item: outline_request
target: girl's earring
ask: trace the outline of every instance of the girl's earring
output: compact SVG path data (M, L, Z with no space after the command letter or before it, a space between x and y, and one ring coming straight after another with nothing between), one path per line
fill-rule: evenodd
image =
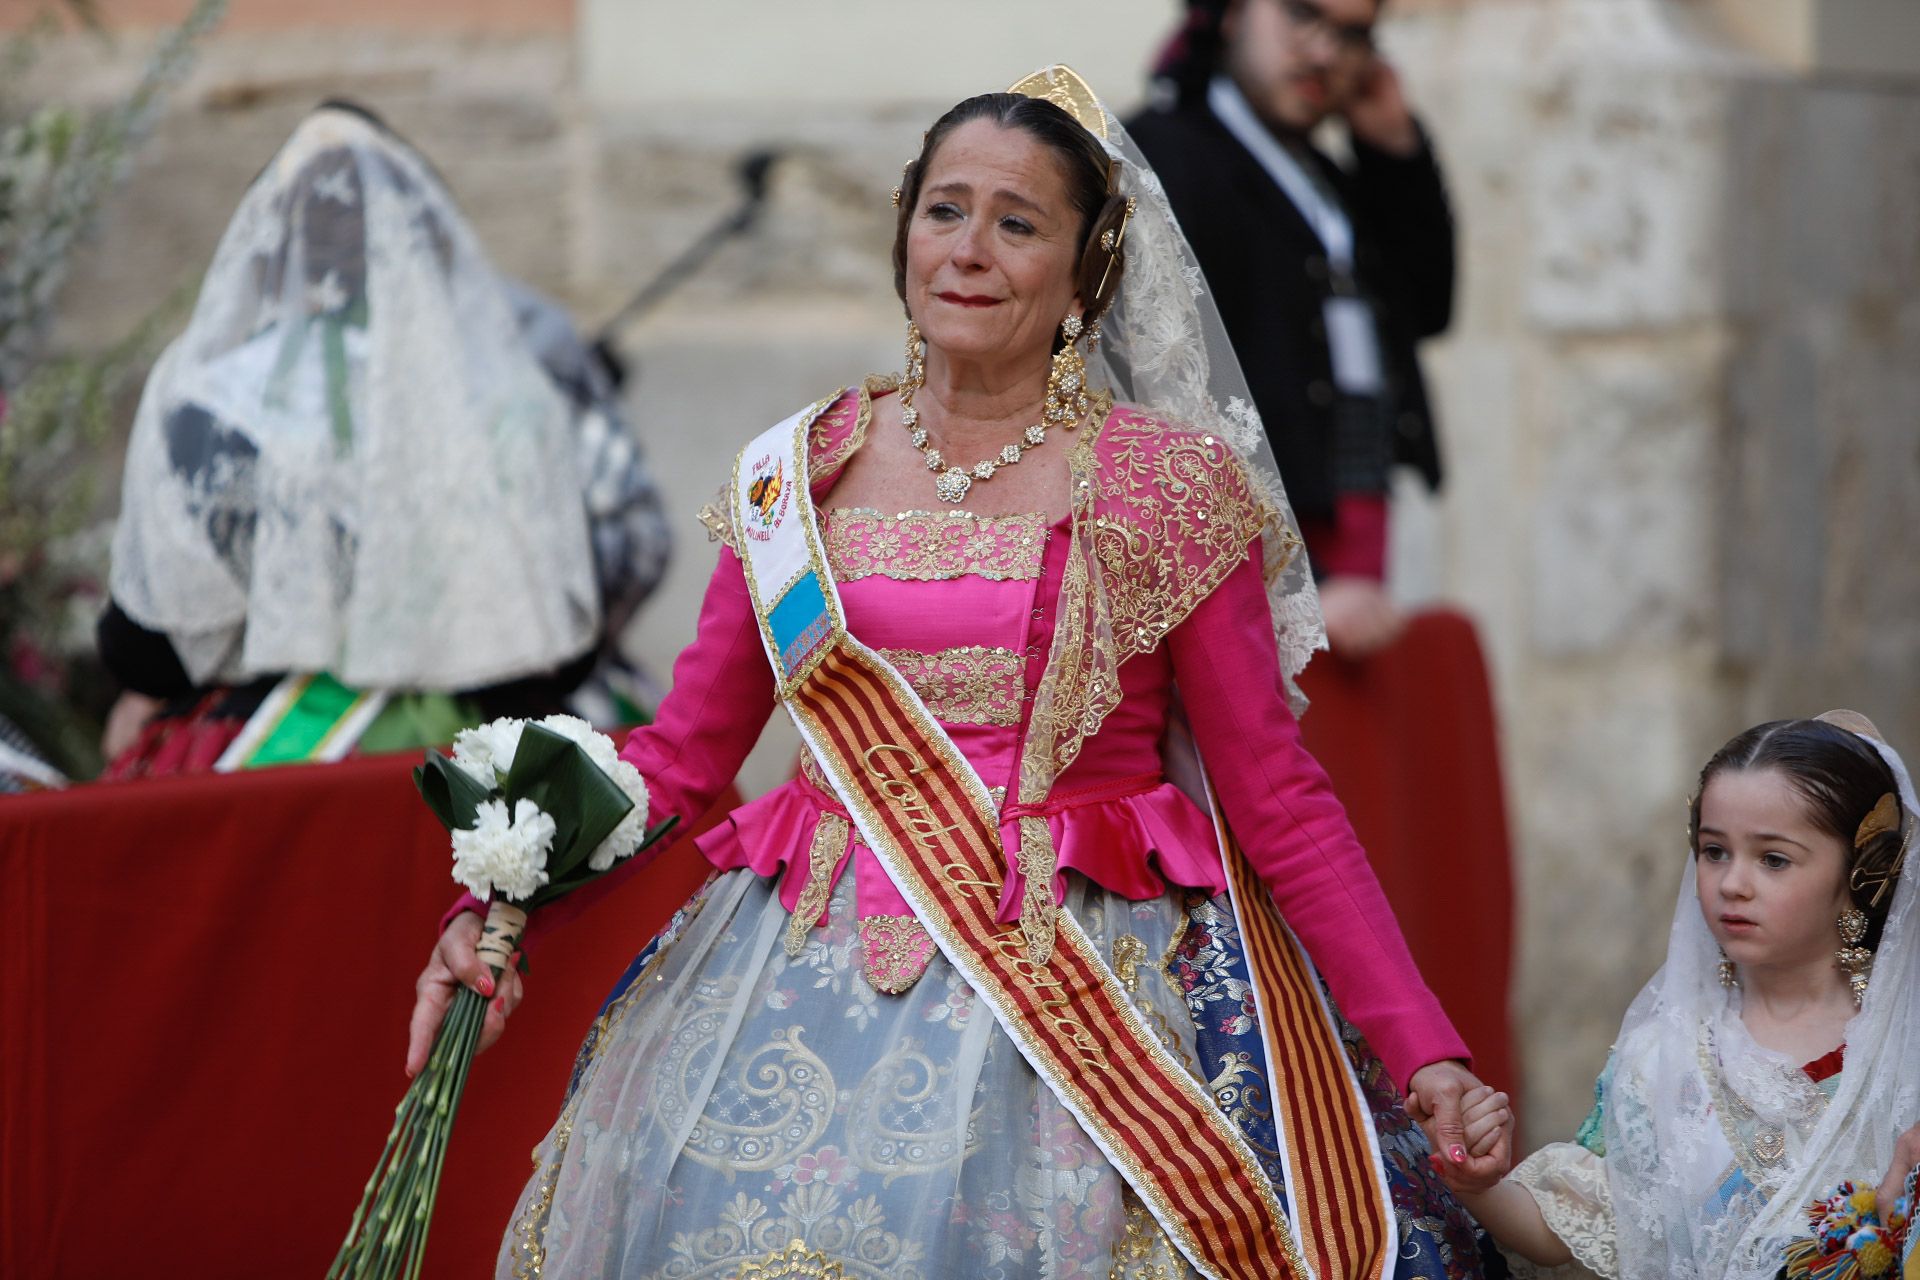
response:
M1840 914L1837 924L1843 945L1835 954L1840 967L1846 975L1856 1009L1861 1006L1870 980L1873 957L1873 953L1862 945L1867 933L1869 921L1865 913L1856 907L1850 907Z
M1723 988L1732 989L1737 985L1736 966L1721 948L1719 962L1717 968L1719 981Z

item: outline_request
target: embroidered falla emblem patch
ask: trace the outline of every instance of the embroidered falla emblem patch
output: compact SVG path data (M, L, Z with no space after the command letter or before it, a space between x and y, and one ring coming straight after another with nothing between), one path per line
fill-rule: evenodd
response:
M790 495L785 480L784 461L774 455L768 455L754 462L747 491L747 535L758 541L768 540L774 527L784 518Z

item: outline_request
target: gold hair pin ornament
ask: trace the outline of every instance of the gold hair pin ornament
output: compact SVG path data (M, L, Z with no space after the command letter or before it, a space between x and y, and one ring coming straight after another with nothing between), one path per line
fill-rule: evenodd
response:
M1105 297L1108 280L1120 247L1124 242L1126 231L1137 205L1137 198L1129 197L1118 230L1110 229L1102 234L1100 244L1109 255L1109 259L1095 292L1096 299Z
M1898 879L1909 851L1916 823L1907 822L1900 848L1887 867L1880 871L1857 865L1849 879L1849 888L1855 895L1874 890L1868 905L1877 908L1888 890ZM1862 824L1861 832L1865 832L1879 810L1877 805L1876 810ZM1869 836L1862 834L1856 841L1863 841ZM1898 825L1901 819L1896 815L1893 821ZM1893 830L1895 826L1889 826L1884 830Z
M1873 809L1861 822L1854 838L1853 845L1856 850L1861 849L1871 840L1881 834L1896 830L1900 823L1900 805L1898 799L1891 791L1882 796Z

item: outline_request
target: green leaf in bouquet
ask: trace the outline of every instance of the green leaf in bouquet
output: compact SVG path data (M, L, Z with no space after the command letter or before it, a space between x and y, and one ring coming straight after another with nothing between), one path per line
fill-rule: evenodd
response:
M593 870L584 861L577 863L563 878L551 880L539 889L526 903L529 910L543 907L599 878L604 873ZM669 816L661 822L647 829L634 851L636 854L657 842L678 824L677 816ZM614 867L619 868L624 862L615 862Z
M550 880L561 880L585 860L631 810L632 802L575 742L538 724L525 725L504 788L510 811L522 799L530 800L555 821L556 833L547 868Z
M417 788L433 814L449 831L470 829L475 826L477 807L492 796L493 792L442 754L430 752L422 765L416 767L413 774Z

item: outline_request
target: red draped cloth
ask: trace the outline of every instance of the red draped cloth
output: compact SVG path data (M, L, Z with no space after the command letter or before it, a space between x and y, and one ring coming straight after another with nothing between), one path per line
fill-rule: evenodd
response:
M446 835L416 796L409 773L417 758L387 756L228 775L201 775L0 798L0 877L7 906L0 951L0 1275L37 1278L189 1273L209 1277L321 1276L342 1239L407 1083L402 1069L413 979L427 957L437 919L454 894ZM536 1143L557 1114L575 1050L607 990L638 950L710 871L685 839L533 946L527 998L503 1041L476 1062L451 1147L426 1274L445 1277L488 1275Z
M1301 722L1305 743L1325 768L1392 905L1420 971L1472 1051L1477 1075L1516 1096L1519 1082L1508 1012L1513 935L1512 869L1493 699L1473 623L1457 612L1438 610L1413 615L1403 636L1388 649L1359 663L1317 655L1299 682L1313 705Z
M7 905L0 950L0 1276L97 1277L188 1269L206 1278L322 1275L350 1219L402 1092L406 1012L438 918L452 895L446 837L413 792L410 758L375 757L331 765L173 778L0 799L0 877ZM1418 615L1398 645L1361 665L1321 656L1303 681L1315 704L1303 732L1345 802L1426 978L1472 1049L1481 1077L1511 1089L1517 1082L1506 1009L1512 940L1510 863L1492 701L1472 624L1448 612ZM537 1140L557 1113L574 1050L614 977L709 871L686 840L535 943L527 1001L502 1044L477 1061L452 1146L426 1270L436 1277L487 1275Z

